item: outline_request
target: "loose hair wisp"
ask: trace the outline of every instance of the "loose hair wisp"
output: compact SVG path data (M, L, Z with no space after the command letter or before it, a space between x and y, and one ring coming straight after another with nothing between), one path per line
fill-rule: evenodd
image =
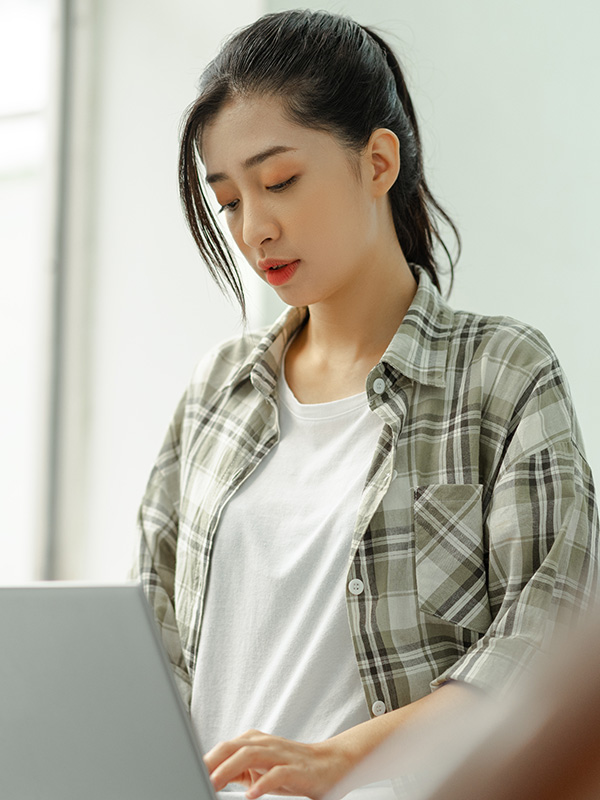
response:
M399 137L401 163L399 175L389 194L396 233L407 262L423 266L439 290L440 286L434 248L438 241L449 260L452 287L454 267L461 250L460 235L454 223L433 196L425 180L420 133L412 102L398 61L390 47L379 35L349 18L321 11L297 10L265 15L230 38L201 76L198 99L187 109L183 119L179 163L179 186L184 212L193 237L212 276L222 289L231 291L245 315L245 301L242 283L234 257L206 198L202 180L201 139L203 129L230 99L254 95L268 95L280 98L289 118L302 126L331 133L356 154L362 151L376 128L389 128ZM451 227L457 243L457 257L453 259L440 234L439 220Z

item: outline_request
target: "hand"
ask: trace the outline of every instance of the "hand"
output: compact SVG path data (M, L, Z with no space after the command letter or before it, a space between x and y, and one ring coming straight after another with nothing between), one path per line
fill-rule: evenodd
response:
M251 800L265 793L306 796L317 800L327 793L353 765L341 746L333 740L312 744L305 744L266 734L256 730L251 730L236 739L218 744L204 757L215 791L219 791L232 781L249 787L246 796Z

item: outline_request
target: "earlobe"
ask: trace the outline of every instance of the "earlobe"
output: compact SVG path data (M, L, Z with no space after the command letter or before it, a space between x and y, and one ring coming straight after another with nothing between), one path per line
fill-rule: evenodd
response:
M399 140L395 133L389 129L381 128L374 131L370 138L368 146L369 161L372 183L372 187L375 196L381 196L387 193L396 180L400 169L400 163Z

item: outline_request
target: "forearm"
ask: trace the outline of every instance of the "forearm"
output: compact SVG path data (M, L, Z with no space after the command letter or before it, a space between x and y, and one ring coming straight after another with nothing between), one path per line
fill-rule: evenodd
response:
M220 791L230 782L244 783L248 788L247 797L252 799L268 793L306 796L312 798L321 798L348 776L361 761L391 734L404 727L408 734L413 723L415 728L457 710L462 711L479 692L463 683L449 682L433 693L405 707L368 721L324 741L312 744L299 743L252 730L233 740L219 744L204 757L216 791Z
M446 713L451 713L454 708L458 712L463 710L468 703L479 695L479 690L462 682L449 681L434 692L408 705L372 719L343 732L323 743L324 747L331 746L346 762L348 771L352 769L364 758L375 749L390 735L401 728L409 729L412 724L422 725Z

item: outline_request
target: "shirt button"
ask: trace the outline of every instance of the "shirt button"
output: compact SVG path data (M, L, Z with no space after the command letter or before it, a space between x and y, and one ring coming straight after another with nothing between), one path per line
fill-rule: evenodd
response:
M373 388L374 392L380 395L385 391L386 386L385 381L381 378L376 378L373 383Z
M361 594L364 590L364 583L359 579L352 579L348 585L348 588L351 594L356 595Z
M373 703L372 708L372 713L376 716L380 716L386 713L386 707L383 701L378 700Z

